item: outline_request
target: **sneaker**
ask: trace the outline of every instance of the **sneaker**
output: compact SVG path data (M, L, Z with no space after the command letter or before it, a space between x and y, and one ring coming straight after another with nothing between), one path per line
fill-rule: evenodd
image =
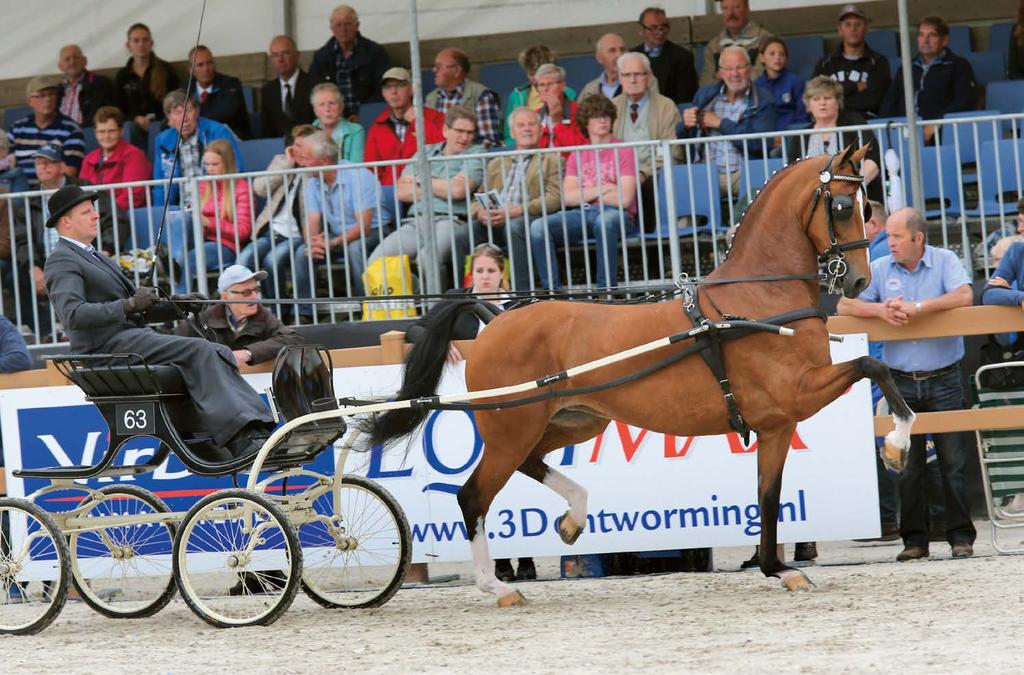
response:
M951 549L953 558L967 558L973 556L973 547L971 543L959 543L952 545Z
M929 557L929 552L927 547L907 545L897 556L896 561L901 562L916 560Z

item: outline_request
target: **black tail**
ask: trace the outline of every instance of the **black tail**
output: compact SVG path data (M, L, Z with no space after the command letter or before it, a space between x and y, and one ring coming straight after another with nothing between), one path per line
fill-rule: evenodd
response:
M411 328L409 337L415 339L415 345L405 359L403 383L396 396L396 400L406 400L434 394L442 374L455 323L459 316L466 311L474 311L486 324L494 314L486 310L486 304L472 299L444 301L435 306L415 328L421 328L416 336ZM424 408L405 408L385 412L371 420L369 426L370 446L385 445L412 433L427 416L428 410Z

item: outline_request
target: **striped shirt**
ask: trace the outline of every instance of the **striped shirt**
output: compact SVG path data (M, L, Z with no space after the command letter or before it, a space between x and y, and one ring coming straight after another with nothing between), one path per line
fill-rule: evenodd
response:
M710 143L708 147L709 160L722 170L730 172L738 171L742 161L742 156L740 152L731 141ZM749 105L749 98L753 85L750 85L745 94L738 96L735 101L729 102L724 92L717 95L712 101L712 111L721 118L738 121ZM710 135L722 135L717 130Z
M8 131L7 136L19 166L29 181L30 186L34 189L38 187L34 159L34 155L42 146L55 141L62 145L64 161L70 168L80 169L85 153L85 146L82 130L74 121L59 112L56 118L50 126L42 130L36 126L34 115L29 115L16 121Z

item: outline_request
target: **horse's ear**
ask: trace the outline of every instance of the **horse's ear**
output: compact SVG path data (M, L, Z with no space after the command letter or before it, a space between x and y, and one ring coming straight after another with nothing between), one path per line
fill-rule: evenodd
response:
M867 154L870 149L871 145L871 141L870 141L858 149L854 152L850 158L850 162L858 163L862 161Z
M835 163L836 168L841 166L850 160L850 156L854 149L854 145L850 144L845 147L839 154L838 162Z

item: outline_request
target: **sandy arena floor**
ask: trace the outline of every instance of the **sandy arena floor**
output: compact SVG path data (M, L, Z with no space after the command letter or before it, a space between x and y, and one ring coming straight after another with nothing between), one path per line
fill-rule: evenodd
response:
M5 673L106 672L118 669L134 673L477 672L606 673L655 672L744 673L756 672L1020 672L1024 658L1019 639L1024 629L1024 556L998 556L991 550L985 525L978 522L979 538L974 559L950 560L948 546L933 542L930 562L894 563L900 544L820 543L818 564L804 568L818 589L794 595L758 572L736 571L750 549L715 549L715 573L558 580L558 559L538 560L542 580L518 585L531 603L525 608L500 610L472 585L469 565L432 565L431 574L460 573L460 580L450 585L406 587L381 609L345 612L323 610L300 594L290 611L272 626L218 631L199 621L178 598L155 618L116 622L93 613L80 602L70 602L51 627L35 637L0 637L0 670Z

